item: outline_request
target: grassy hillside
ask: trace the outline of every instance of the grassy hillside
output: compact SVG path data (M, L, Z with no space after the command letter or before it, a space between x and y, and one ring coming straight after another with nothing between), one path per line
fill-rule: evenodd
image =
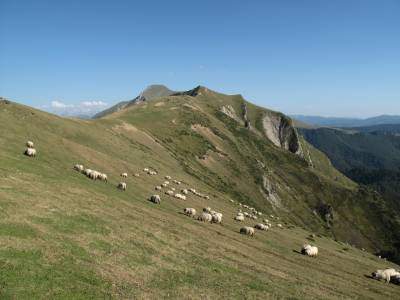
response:
M14 299L51 298L71 299L100 298L246 298L360 299L395 298L399 288L365 278L372 271L392 264L342 242L335 242L332 237L374 250L382 243L390 245L389 237L381 234L391 223L383 219L380 199L358 188L350 181L333 170L320 153L310 147L320 158L312 154L316 165L313 169L300 157L272 145L257 128L249 130L219 111L221 105L232 105L238 112L243 99L239 96L227 96L204 90L195 97L186 95L166 97L150 103L144 103L101 119L88 121L61 118L10 102L0 101L0 204L1 222L0 231L1 297ZM238 208L237 201L250 204L264 212L275 226L269 232L257 232L254 239L238 234L241 225L234 222L233 218ZM184 202L161 194L162 205L153 204L146 200L154 192L154 186L162 182L166 174L184 182L180 187L193 187L210 196L209 200L192 195ZM181 214L183 207L194 207L199 211L207 205L224 214L223 225L205 224ZM320 247L320 257L313 259L302 256L297 252L309 236L310 230L321 234L312 241ZM76 163L107 173L110 182L92 181L71 168ZM34 141L38 154L34 159L23 156L24 144L28 139ZM322 205L333 205L334 219L329 222L312 210L326 207ZM265 111L248 103L250 120L255 124ZM115 187L120 180L119 173L129 172L127 192L120 191ZM262 185L262 176L267 176L273 187L271 193L274 197L267 197ZM145 167L155 168L159 175L151 176L141 171ZM246 219L244 224L252 226L257 221ZM276 228L276 222L284 223L284 229ZM271 218L269 214L281 217L279 221ZM140 172L140 178L131 175Z

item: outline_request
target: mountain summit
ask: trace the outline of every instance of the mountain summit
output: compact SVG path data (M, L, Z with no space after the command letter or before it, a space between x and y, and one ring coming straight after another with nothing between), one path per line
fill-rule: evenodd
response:
M115 112L144 101L148 101L157 98L171 95L177 93L167 88L166 86L158 84L154 84L149 86L142 91L138 96L131 100L127 101L122 101L111 107L98 113L93 116L94 119L99 118L106 116Z

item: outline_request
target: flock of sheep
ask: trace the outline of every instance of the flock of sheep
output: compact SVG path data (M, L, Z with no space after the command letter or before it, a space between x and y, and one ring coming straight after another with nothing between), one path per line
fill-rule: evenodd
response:
M156 191L160 191L164 188L168 188L165 192L166 195L182 200L186 200L186 196L190 193L204 199L210 199L209 196L198 192L193 188L181 189L180 193L176 193L176 188L169 185L171 180L177 186L183 183L177 179L172 180L171 176L167 175L164 182L154 187ZM208 207L203 208L202 213L197 217L195 208L188 207L183 209L183 213L187 216L197 219L199 221L218 224L222 224L222 220L223 214L215 211ZM240 207L236 215L233 219L238 222L242 222L247 218L256 220L264 214L254 208L244 204L238 203ZM400 273L391 267L383 270L378 270L372 273L371 277L378 280L400 284ZM106 174L98 171L86 168L80 164L75 164L73 168L84 175L93 180L98 180L107 182L108 178ZM268 219L264 219L262 223L255 224L254 227L246 226L240 228L239 232L244 235L255 236L255 229L262 231L266 231L273 226ZM312 257L317 257L318 253L318 248L309 244L304 244L301 249L301 254ZM27 147L24 154L30 157L35 157L37 152L32 141L27 141L26 145ZM149 197L149 201L157 204L161 204L161 199L160 195L154 194ZM157 171L150 168L144 168L143 171L149 175L158 175ZM128 188L126 182L119 182L117 188L124 191ZM129 174L125 172L120 174L121 178L127 178ZM282 224L278 223L275 225L280 228L283 228ZM270 215L271 218L278 220L280 218ZM139 177L140 173L135 173L134 176ZM242 208L249 210L247 211L242 211ZM235 200L229 200L234 204Z

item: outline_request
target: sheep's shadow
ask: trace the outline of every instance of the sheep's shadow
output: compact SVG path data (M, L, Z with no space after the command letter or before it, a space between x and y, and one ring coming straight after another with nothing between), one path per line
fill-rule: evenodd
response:
M295 253L302 255L301 251L300 251L293 249L292 251Z
M370 279L375 279L373 276L364 274L364 277Z

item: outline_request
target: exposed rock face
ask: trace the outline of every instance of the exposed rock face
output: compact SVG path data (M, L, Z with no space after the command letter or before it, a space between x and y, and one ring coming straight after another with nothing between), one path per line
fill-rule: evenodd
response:
M297 131L294 127L291 119L281 114L277 113L267 113L263 119L263 124L264 132L268 139L277 146L287 150L298 155L302 157L304 156Z
M231 105L225 105L220 108L220 111L229 117L235 120L240 123L242 123L241 119L238 117L234 109Z
M277 193L276 192L275 188L273 185L271 180L265 175L263 175L263 181L262 190L265 196L265 197L271 204L274 208L282 208L282 204L280 199Z
M245 123L245 127L248 129L251 129L251 126L250 121L248 117L248 114L247 107L246 103L244 103L242 104L243 118Z

